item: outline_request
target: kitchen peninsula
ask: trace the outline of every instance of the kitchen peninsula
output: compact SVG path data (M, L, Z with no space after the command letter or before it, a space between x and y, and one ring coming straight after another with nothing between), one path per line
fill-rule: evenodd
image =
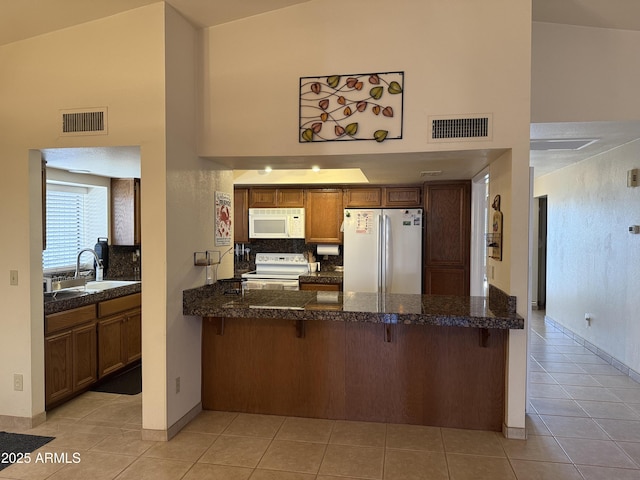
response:
M502 431L505 389L505 355L508 329L524 329L524 319L515 312L515 299L491 286L489 298L446 296L314 291L246 291L244 295L228 295L220 283L183 291L183 314L203 317L202 356L202 401L204 409L322 418L402 423Z

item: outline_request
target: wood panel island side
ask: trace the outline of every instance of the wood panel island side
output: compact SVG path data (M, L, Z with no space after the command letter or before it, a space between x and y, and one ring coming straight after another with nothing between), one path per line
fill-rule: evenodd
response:
M501 431L504 416L506 342L509 329L524 329L524 319L515 313L515 299L492 287L489 298L427 295L375 294L350 292L249 290L243 295L225 295L221 284L184 291L183 310L184 315L202 317L202 403L204 409L305 417L412 424Z

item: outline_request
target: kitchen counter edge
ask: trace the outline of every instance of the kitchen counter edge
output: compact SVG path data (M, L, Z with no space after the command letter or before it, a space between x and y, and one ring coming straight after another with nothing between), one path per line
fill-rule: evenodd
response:
M134 284L107 289L97 292L69 298L57 300L52 300L44 302L44 314L48 315L85 306L120 297L135 294L141 292L141 282Z
M236 295L225 295L220 286L214 284L183 291L183 314L187 316L237 318L258 318L292 320L329 321L411 324L456 327L499 329L524 329L524 319L513 310L494 303L492 310L488 306L489 300L483 297L446 296L430 295L388 295L391 304L396 303L401 306L403 300L419 301L422 313L403 313L402 308L395 312L392 307L383 312L377 311L348 311L317 303L313 299L317 292L291 291L285 293L260 291L254 291L275 301L284 300L279 308L260 308ZM340 295L349 295L351 300L370 295L348 292ZM304 308L288 308L286 299L293 300L292 305L303 303Z

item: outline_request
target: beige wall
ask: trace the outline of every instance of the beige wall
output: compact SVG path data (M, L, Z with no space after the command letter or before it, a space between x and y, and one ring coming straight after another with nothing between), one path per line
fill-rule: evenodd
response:
M637 92L640 81L640 63L637 58L640 47L640 32L535 22L532 31L532 94L531 119L532 123L611 121L637 120L640 109L640 96Z
M11 227L13 233L3 236L3 247L0 251L0 269L5 279L11 269L19 270L19 286L9 286L8 282L0 282L3 334L0 338L0 416L30 418L44 410L43 317L41 278L40 215L40 195L36 188L38 180L36 168L38 152L33 153L30 166L30 149L68 147L118 145L141 145L142 167L149 187L143 195L143 228L150 239L165 225L164 215L154 215L154 174L157 163L162 163L164 156L164 115L163 4L156 4L112 17L0 47L0 63L4 72L0 77L0 127L4 133L0 147L0 165L4 174L0 177L0 224ZM109 136L59 137L59 109L109 106ZM145 273L144 290L153 292L155 278L164 285L163 262L152 263L146 254L143 267ZM145 295L145 322L150 318L162 322L166 314L163 303L154 303ZM12 388L13 373L24 373L24 392L14 392ZM158 194L164 194L165 182L162 176ZM149 241L149 252L153 253L153 243Z
M223 252L229 248L214 245L214 191L220 191L233 194L232 171L215 171L214 163L198 158L196 147L198 92L197 93L199 55L198 38L195 29L171 7L167 7L166 24L166 115L167 137L166 190L166 246L168 254L166 258L166 301L167 317L164 344L166 351L166 388L163 376L156 373L156 365L150 364L143 372L145 392L158 392L158 396L144 394L143 409L145 419L162 419L156 413L163 410L160 405L162 393L166 391L167 412L165 429L170 427L201 402L201 319L182 316L182 293L184 289L205 285L205 268L193 266L193 251L218 250ZM219 269L220 278L232 276L233 255L227 255ZM145 351L155 349L158 355L163 353L151 339L145 338ZM180 376L180 393L176 393L175 380ZM144 377L144 372L151 372L152 377ZM158 336L162 333L158 327Z
M16 227L0 254L0 271L19 269L22 283L17 287L0 284L11 342L0 339L0 380L6 386L14 372L33 372L22 394L0 387L0 415L28 417L42 411L42 297L39 293L38 198L24 186L36 186L28 161L28 149L106 145L141 145L143 280L144 429L165 431L199 402L199 320L181 317L181 290L203 283L204 274L191 265L193 250L213 249L212 193L217 190L232 191L230 172L217 172L197 156L243 156L355 153L388 153L489 148L508 148L511 165L511 243L517 246L505 260L508 278L501 272L496 281L518 297L519 305L528 305L526 263L528 199L528 146L531 0L489 0L482 2L436 0L413 2L316 0L297 6L205 30L201 45L203 57L198 58L198 40L192 28L170 8L161 3L0 48L0 62L11 74L0 77L0 125L7 134L0 146L0 162L7 175L0 180L0 222ZM299 76L395 70L405 70L404 140L392 142L336 142L329 144L299 144L297 137ZM491 112L494 130L493 142L427 145L428 115ZM59 108L109 106L109 136L59 138L56 128ZM511 405L507 423L515 427L524 426L523 388L516 384L508 393ZM219 277L229 276L232 257L227 256ZM509 361L519 369L525 353L518 353ZM176 376L181 376L181 394L174 394ZM202 111L195 95L202 81ZM198 149L193 148L193 131L200 135ZM191 73L200 59L203 63L201 73Z
M208 29L205 33L204 112L200 153L205 156L324 155L331 154L409 152L505 147L510 147L522 134L522 124L515 119L528 118L530 55L530 0L489 0L481 2L433 0L420 2L412 1L361 0L346 2L335 0L316 0L281 10ZM298 143L299 78L306 76L373 72L378 71L405 71L403 140L380 143L370 141ZM427 144L428 115L478 114L492 112L494 121L494 142Z
M616 149L536 179L535 196L547 195L548 205L547 262L547 297L546 314L640 374L640 325L637 320L640 303L637 287L640 283L640 236L628 233L628 226L640 224L640 188L626 188L627 170L640 167L640 139ZM584 321L585 313L592 314L591 327Z
M505 252L502 262L495 262L495 284L518 298L519 313L526 317L529 304L528 269L530 68L531 1L491 0L480 2L433 0L422 2L403 0L392 2L377 0L341 2L337 0L316 0L274 12L207 29L204 44L205 69L200 154L208 156L276 156L388 153L504 148L508 151L492 165L491 190L501 193L505 212ZM306 76L374 72L377 71L405 71L404 130L402 141L299 143L297 135L299 78ZM487 113L493 114L493 141L435 144L427 142L428 116ZM507 427L524 428L526 361L526 332L511 334Z

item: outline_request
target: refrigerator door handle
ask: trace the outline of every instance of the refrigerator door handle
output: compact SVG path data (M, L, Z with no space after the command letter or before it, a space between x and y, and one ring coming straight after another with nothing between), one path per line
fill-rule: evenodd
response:
M385 270L384 275L384 291L390 290L391 286L393 266L392 247L392 242L391 219L388 215L384 215L384 228L385 232L384 243L384 266Z
M383 274L384 271L382 263L383 263L383 238L382 236L384 231L383 226L383 216L378 214L377 219L377 253L376 258L378 259L377 264L377 290L379 293L383 291L384 287L384 283Z

